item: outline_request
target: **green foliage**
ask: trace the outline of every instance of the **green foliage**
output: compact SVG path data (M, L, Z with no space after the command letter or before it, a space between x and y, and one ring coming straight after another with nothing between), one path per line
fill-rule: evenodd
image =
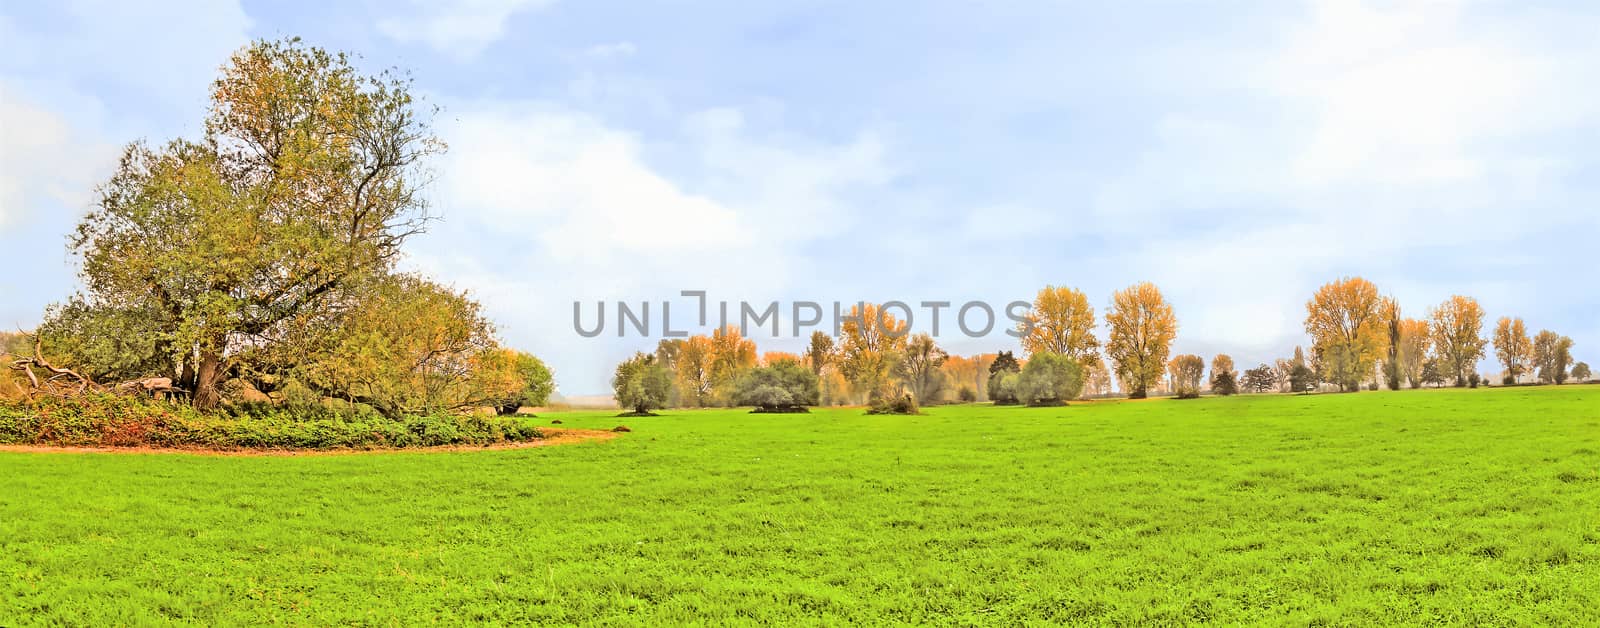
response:
M214 84L202 141L177 140L156 148L137 143L128 146L95 206L79 223L70 248L80 258L85 292L58 311L59 344L88 371L110 376L165 374L175 379L203 409L219 402L219 384L256 354L292 341L297 326L311 325L349 301L348 287L390 271L406 238L421 231L429 216L420 189L424 160L444 150L416 110L407 80L390 74L362 75L344 54L332 54L293 40L255 43L235 55Z
M1210 382L1213 393L1224 396L1233 395L1239 393L1239 382L1233 373L1228 373L1214 373Z
M636 414L646 414L654 410L666 407L670 400L673 384L671 371L658 362L655 355L640 352L617 366L612 382L615 398L620 407L631 409Z
M1290 388L1291 392L1310 392L1315 391L1319 379L1316 374L1311 368L1304 364L1296 364L1291 367L1289 375Z
M1571 370L1571 379L1579 383L1586 382L1592 377L1590 366L1585 362L1579 362L1574 364Z
M1261 393L1269 392L1276 388L1278 381L1278 375L1272 366L1261 363L1258 367L1246 370L1242 379L1243 388L1248 392Z
M386 415L429 414L484 406L499 407L519 402L529 385L522 367L538 372L543 364L524 364L516 353L499 348L492 335L492 325L480 315L480 305L463 294L414 275L398 274L375 278L352 288L357 300L327 320L305 325L292 345L305 349L291 354L273 356L280 373L302 381L322 395L371 405Z
M989 364L989 373L992 375L999 372L1004 371L1015 373L1020 372L1021 367L1014 355L1013 351L999 351L996 355L995 359Z
M539 407L545 405L555 389L553 374L543 361L528 353L516 352L515 356L514 367L521 389L517 397L513 400L518 406ZM502 406L502 410L509 410L511 414L518 408Z
M48 397L28 402L0 402L0 444L213 449L356 449L401 448L452 445L486 445L542 439L542 433L529 421L508 417L445 414L415 415L391 419L370 412L342 411L319 406L292 407L267 404L244 404L229 406L216 412L203 412L187 406L135 397L104 395L93 395L66 399Z
M1018 377L1015 386L1015 395L1018 400L1031 406L1052 405L1062 405L1081 394L1085 379L1083 370L1075 360L1063 355L1047 352L1035 352L1030 358Z
M806 406L814 406L819 403L820 391L818 378L811 370L792 360L781 360L768 366L752 369L741 376L736 385L736 404L754 406L761 412L803 412Z
M989 398L996 405L1014 405L1019 403L1018 389L1019 381L1018 372L1009 370L992 371L987 387Z

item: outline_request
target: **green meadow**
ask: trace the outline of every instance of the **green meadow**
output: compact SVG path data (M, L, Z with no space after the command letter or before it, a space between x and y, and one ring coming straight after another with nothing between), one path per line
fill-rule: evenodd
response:
M176 454L0 453L0 624L402 624L469 621L662 625L905 623L1003 625L1064 623L1479 624L1585 625L1600 621L1600 385L1078 403L1065 408L929 407L922 416L867 416L859 409L824 409L801 415L754 415L741 410L669 411L662 417L620 419L600 413L548 414L568 427L634 429L614 440L528 449L269 457L223 457Z

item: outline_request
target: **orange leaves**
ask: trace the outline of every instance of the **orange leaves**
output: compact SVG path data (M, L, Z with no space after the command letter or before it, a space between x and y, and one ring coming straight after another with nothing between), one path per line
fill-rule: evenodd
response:
M1026 316L1027 324L1019 324L1018 329L1028 333L1020 339L1024 350L1029 353L1048 352L1066 356L1077 361L1096 355L1100 344L1092 332L1096 322L1094 310L1083 292L1069 287L1046 286L1038 292L1032 307Z
M1328 283L1318 289L1306 306L1305 331L1312 337L1313 349L1322 361L1330 376L1346 390L1356 390L1363 379L1370 374L1385 345L1386 324L1385 312L1398 313L1397 306L1393 301L1381 297L1375 285L1361 277L1349 277Z
M1160 379L1177 332L1177 321L1172 308L1155 285L1145 282L1114 293L1112 306L1105 316L1110 329L1106 346L1107 356L1114 362L1117 375L1126 383L1130 397L1141 398L1145 396L1149 387Z

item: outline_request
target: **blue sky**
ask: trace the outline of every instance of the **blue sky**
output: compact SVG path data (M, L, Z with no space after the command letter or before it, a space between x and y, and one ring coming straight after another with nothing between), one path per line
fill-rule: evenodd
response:
M64 239L126 141L199 135L208 83L229 54L252 38L299 35L315 45L359 53L365 66L409 68L429 101L443 107L436 130L450 146L428 195L445 220L411 244L407 266L474 293L511 343L547 358L567 394L604 392L611 364L651 339L583 339L571 330L573 300L669 300L688 312L679 290L706 289L713 300L1014 300L1050 283L1077 286L1102 310L1114 290L1145 279L1160 285L1180 319L1178 352L1229 353L1243 366L1285 355L1302 342L1303 302L1318 285L1343 275L1363 274L1417 316L1454 293L1476 296L1493 318L1509 314L1574 337L1578 359L1600 362L1600 290L1595 289L1600 114L1600 15L1593 6L1534 3L1031 3L685 2L663 3L478 0L465 2L69 2L0 6L0 254L23 263L0 274L0 322L28 327L76 286ZM968 353L1016 346L997 332L989 339L948 338L951 350ZM759 339L763 349L795 349L799 342Z

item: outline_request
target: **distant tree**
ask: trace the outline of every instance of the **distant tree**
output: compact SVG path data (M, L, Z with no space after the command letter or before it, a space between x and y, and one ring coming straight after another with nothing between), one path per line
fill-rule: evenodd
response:
M988 384L989 396L991 401L997 405L1013 405L1019 403L1018 388L1018 372L1009 370L998 370L991 375Z
M654 410L666 407L670 397L672 385L672 373L658 363L654 354L636 353L633 357L619 364L616 369L612 382L615 398L618 404L624 408L631 408L634 414L644 415Z
M1574 364L1571 370L1571 379L1577 382L1587 382L1592 376L1589 365L1585 362L1579 362Z
M542 360L530 354L519 352L514 352L512 367L520 385L513 396L501 403L498 409L500 414L515 414L522 406L539 407L545 405L555 388L552 373Z
M1212 374L1210 384L1214 393L1222 396L1232 395L1238 393L1238 377L1232 358L1225 354L1216 355L1211 363Z
M906 323L884 312L874 303L863 306L853 306L848 317L843 321L838 360L840 370L856 391L866 393L868 403L901 396L893 379L894 372L903 359L907 343Z
M1568 365L1572 362L1571 349L1574 343L1572 339L1548 330L1542 330L1532 342L1532 366L1537 369L1537 374L1541 382L1548 384L1561 384L1566 382L1568 371Z
M1400 341L1398 360L1402 371L1411 388L1420 388L1422 384L1422 371L1431 347L1431 339L1427 321L1409 318L1401 320L1399 325Z
M1021 366L1014 356L1013 352L1009 351L999 351L996 355L994 359L989 365L988 370L991 375L1001 371L1020 372Z
M1114 293L1112 306L1105 316L1110 331L1105 351L1114 364L1118 377L1127 384L1127 391L1131 398L1144 398L1148 393L1148 389L1160 381L1178 326L1173 310L1155 285L1145 282Z
M1084 397L1093 396L1102 396L1111 394L1113 390L1112 376L1103 359L1098 356L1090 356L1081 365L1085 372L1085 384L1083 393Z
M1445 371L1440 360L1434 357L1430 357L1424 360L1423 368L1420 377L1421 384L1432 384L1438 387L1447 381Z
M1259 366L1245 371L1242 380L1242 384L1245 390L1256 393L1264 393L1274 390L1278 384L1278 377L1273 367L1266 364L1260 364Z
M761 354L759 364L763 366L769 365L784 361L792 361L798 363L802 361L802 356L791 352L777 351L768 351Z
M1359 277L1350 277L1326 284L1316 292L1306 306L1305 330L1313 339L1313 351L1324 367L1324 378L1348 392L1359 390L1361 381L1372 369L1384 344L1386 325L1383 314L1388 305L1372 283Z
M1048 352L1034 352L1017 378L1016 391L1018 400L1031 406L1061 405L1081 394L1085 379L1082 368L1070 357Z
M977 401L977 395L975 390L969 385L962 385L959 389L957 395L958 400L963 403L971 403Z
M811 334L809 344L805 353L805 361L814 373L820 377L823 368L832 362L834 355L834 338L819 330Z
M949 355L940 368L946 378L953 386L970 388L976 400L983 389L983 382L988 374L985 367L980 368L980 358L955 355Z
M1180 399L1198 398L1200 394L1200 386L1205 372L1205 363L1203 359L1195 355L1184 354L1172 359L1168 368L1172 381L1174 391Z
M1022 348L1030 354L1048 352L1066 356L1080 362L1088 357L1098 355L1099 344L1092 331L1096 323L1094 310L1083 292L1069 287L1046 286L1039 291L1023 323L1018 323L1018 332L1027 331L1021 338Z
M1504 384L1512 384L1529 371L1529 363L1533 358L1533 347L1522 318L1500 317L1493 335L1493 344L1498 359L1505 368Z
M899 371L910 393L923 405L939 401L948 383L948 378L941 368L949 357L947 352L938 346L929 334L922 333L913 336L907 344Z
M1404 368L1401 358L1402 349L1404 341L1403 336L1402 321L1398 301L1392 298L1385 298L1381 309L1382 316L1387 334L1387 351L1383 366L1384 381L1390 390L1399 390L1404 379Z
M712 331L711 344L710 379L714 398L724 405L730 405L735 401L733 388L739 377L758 365L757 352L755 341L742 337L738 326L730 325Z
M755 406L757 412L804 412L806 407L819 404L820 390L817 376L795 359L779 359L771 362L766 366L755 368L742 375L736 387L738 404Z
M670 370L676 371L677 359L688 340L681 338L664 338L659 341L656 348L655 353L658 363Z
M1483 310L1474 298L1456 295L1430 311L1430 331L1441 371L1446 375L1454 378L1455 386L1462 386L1468 383L1468 375L1475 372L1475 365L1483 356L1487 342L1482 336Z
M679 403L692 407L705 407L712 402L714 381L712 377L712 369L714 350L712 339L704 335L696 335L685 339L677 346L671 368L675 372Z
M990 375L986 385L989 399L997 405L1008 405L1018 403L1016 387L1016 376L1022 368L1011 351L999 351L989 366Z

